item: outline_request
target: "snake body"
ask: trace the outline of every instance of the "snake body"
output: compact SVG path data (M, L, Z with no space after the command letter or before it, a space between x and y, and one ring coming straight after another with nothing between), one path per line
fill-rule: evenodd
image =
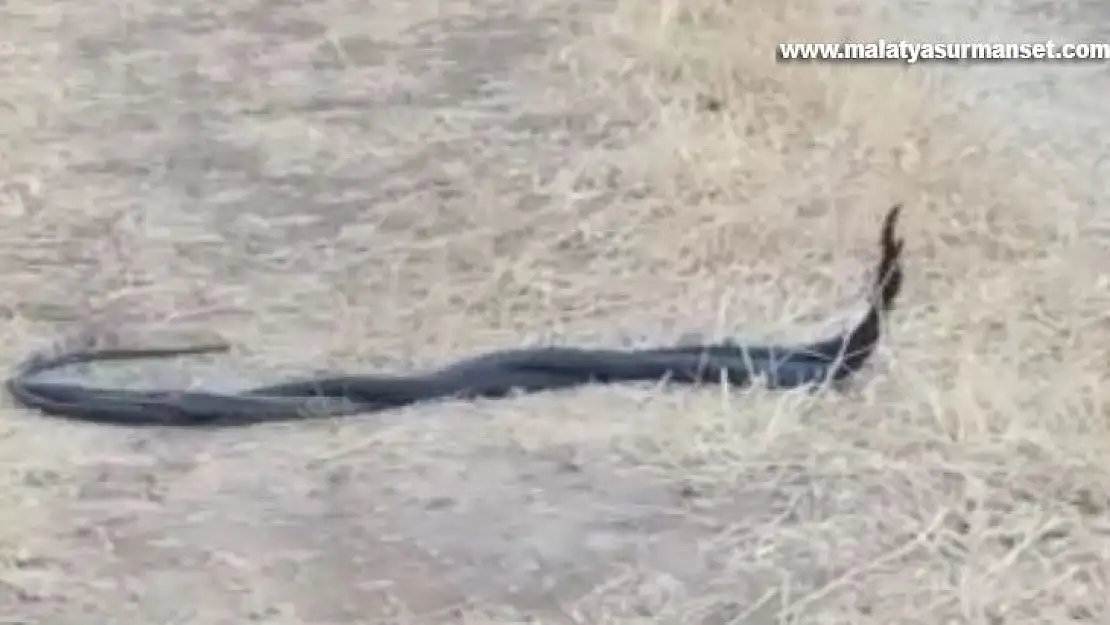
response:
M334 417L386 410L432 400L489 398L570 388L584 385L667 380L672 383L690 384L723 382L742 388L761 378L770 389L813 387L848 377L860 370L873 353L880 338L884 313L890 310L900 290L903 276L900 261L903 241L894 236L900 206L893 207L884 218L880 243L881 254L865 317L848 331L828 339L804 345L740 345L732 342L674 347L621 350L548 347L502 350L466 359L430 372L407 375L341 375L291 381L253 388L239 393L220 393L196 390L153 390L98 388L72 383L41 380L37 374L71 364L111 360L131 360L228 351L230 346L222 342L171 348L77 350L50 356L36 354L21 362L6 382L7 390L19 405L53 416L105 424L136 426L238 426L311 417Z

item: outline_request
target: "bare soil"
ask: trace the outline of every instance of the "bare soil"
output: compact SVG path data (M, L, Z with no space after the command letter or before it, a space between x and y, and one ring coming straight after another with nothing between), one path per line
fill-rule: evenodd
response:
M1107 345L1110 341L1110 233L1096 224L1091 173L1017 143L1011 125L934 85L929 73L893 64L779 64L776 42L878 37L890 32L888 17L854 2L701 0L604 4L323 0L57 3L10 0L0 10L0 311L4 366L64 335L111 332L138 341L215 331L241 346L231 358L66 372L116 384L201 384L223 389L313 370L407 370L499 347L551 342L593 345L673 342L685 334L802 340L855 321L874 257L879 219L893 202L906 204L907 290L879 359L850 389L816 394L649 387L593 388L492 402L449 402L357 418L216 431L128 430L59 421L4 406L0 435L0 622L53 624L438 623L1096 623L1107 619L1110 496Z

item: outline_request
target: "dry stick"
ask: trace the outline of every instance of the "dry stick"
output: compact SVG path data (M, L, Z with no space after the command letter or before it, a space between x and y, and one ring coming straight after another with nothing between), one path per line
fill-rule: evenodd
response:
M942 509L927 526L924 530L918 532L915 536L899 546L876 558L870 560L865 564L849 569L820 588L804 596L779 612L777 618L779 622L786 622L798 616L801 611L840 588L848 584L865 573L876 569L907 555L922 545L926 543L928 539L944 522L949 513L948 509Z

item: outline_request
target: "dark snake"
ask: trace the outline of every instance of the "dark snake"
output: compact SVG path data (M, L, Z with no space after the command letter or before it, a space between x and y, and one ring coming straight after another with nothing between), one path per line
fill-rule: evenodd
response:
M761 378L770 389L814 388L855 375L870 358L880 340L884 314L892 308L902 284L901 254L904 242L894 235L901 206L889 210L882 224L879 265L872 284L867 315L852 328L833 338L802 345L740 345L733 342L624 350L545 347L503 350L469 358L427 373L408 375L341 375L291 381L230 393L189 390L112 389L37 379L38 374L71 364L113 360L130 360L229 351L230 345L222 342L184 347L74 350L54 355L35 354L20 363L5 384L17 404L52 416L104 424L135 426L238 426L306 418L343 416L386 410L433 400L495 398L597 384L664 381L681 384L726 383L742 388Z

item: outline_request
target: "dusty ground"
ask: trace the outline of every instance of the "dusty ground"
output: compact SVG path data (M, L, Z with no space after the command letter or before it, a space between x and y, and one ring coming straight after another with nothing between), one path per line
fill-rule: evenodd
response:
M208 3L90 2L60 4L11 0L1 8L0 291L5 365L62 334L97 329L220 332L243 345L232 360L110 373L117 378L230 386L297 370L405 368L520 342L666 342L682 334L798 337L855 317L881 214L895 201L906 202L907 293L879 363L850 393L815 396L630 388L595 389L500 402L427 406L384 416L218 432L128 431L56 421L5 408L0 431L0 622L65 624L470 622L633 623L1092 623L1106 620L1110 518L1105 344L1110 341L1109 233L1095 219L1089 154L1057 159L1013 141L1013 127L969 98L946 98L927 73L890 65L779 65L772 59L775 41L887 35L889 15L866 15L852 3L690 1L582 7L469 0L442 3L321 1Z

